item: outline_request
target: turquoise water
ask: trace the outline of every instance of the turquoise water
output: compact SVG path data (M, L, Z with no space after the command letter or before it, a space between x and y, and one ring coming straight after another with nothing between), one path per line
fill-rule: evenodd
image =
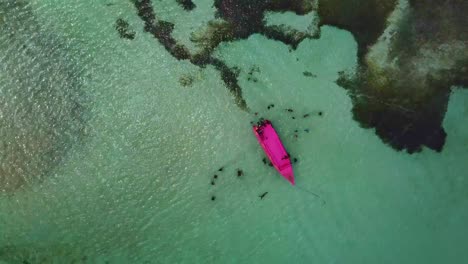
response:
M352 102L345 90L334 83L339 71L354 70L357 62L357 46L350 32L323 25L319 39L304 40L296 50L290 51L286 45L256 34L245 40L221 44L213 55L240 69L239 84L251 113L240 110L215 69L210 66L202 69L184 61L177 61L150 35L143 32L143 24L129 1L122 1L108 7L106 1L36 0L19 10L31 10L35 20L26 20L23 25L38 23L44 31L34 33L31 27L31 43L37 47L37 60L46 60L57 40L63 43L66 60L83 70L76 78L85 110L86 123L83 135L39 181L30 182L27 188L0 197L0 263L102 263L463 263L467 260L468 182L466 178L468 150L468 90L453 89L444 122L448 137L443 151L439 154L427 149L412 155L394 150L381 142L371 129L363 129L351 117ZM288 151L300 161L294 165L297 187L292 187L272 169L262 163L263 153L252 134L249 122L254 120L254 112L273 121ZM212 1L197 1L197 11L187 14L174 2L153 2L160 17L176 24L174 36L188 44L190 32L203 26L213 15ZM136 33L135 40L120 39L114 27L115 19L124 17ZM0 43L3 55L17 52L5 36ZM7 86L10 74L1 74L1 89L7 101ZM181 86L179 78L187 75L193 78L192 86ZM61 111L69 105L49 103L53 110ZM219 176L214 187L210 184L214 173ZM245 172L241 178L235 174L239 167ZM313 78L303 75L304 70L313 73ZM60 87L70 87L70 83L64 80ZM18 60L18 64L30 62L27 58ZM266 109L269 103L275 103L273 110ZM305 113L312 113L306 120L300 116ZM34 38L47 39L40 45ZM257 196L268 191L263 201ZM248 81L250 69L255 80ZM5 104L2 109L19 108ZM294 108L295 113L287 113L286 108Z

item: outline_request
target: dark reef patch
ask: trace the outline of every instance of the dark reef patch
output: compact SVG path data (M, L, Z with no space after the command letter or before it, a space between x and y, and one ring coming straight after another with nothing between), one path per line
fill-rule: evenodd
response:
M176 0L177 3L185 9L183 10L190 11L196 8L196 6L193 2L192 0Z
M192 86L192 85L194 81L194 77L190 75L185 74L180 77L179 78L179 82L182 86L187 87Z
M153 7L150 0L132 0L138 12L138 16L144 21L144 28L145 32L151 33L168 52L174 57L179 60L184 60L190 58L190 54L188 50L185 46L178 44L175 39L171 36L175 24L165 21L161 20L157 20Z
M279 12L290 11L303 15L317 9L321 25L331 25L350 31L354 36L358 44L358 70L354 76L341 75L337 82L348 90L353 100L353 116L363 127L374 128L381 139L396 149L400 150L405 149L411 153L421 150L423 145L440 152L445 142L446 133L441 126L446 109L450 88L453 85L467 85L466 63L468 57L466 49L467 21L464 15L468 12L467 1L449 0L441 2L410 0L410 8L395 26L395 31L382 38L387 48L387 55L370 56L376 43L388 25L388 18L397 5L397 0L329 0L319 1L297 0L270 0L260 1L238 0L214 0L217 19L209 22L203 31L192 33L190 40L198 46L198 52L192 55L187 47L177 42L172 35L174 24L157 19L150 0L133 0L139 16L144 22L145 31L151 33L172 56L179 60L187 60L201 68L212 66L220 73L222 81L235 98L235 102L242 110L249 111L246 103L242 96L242 89L238 82L239 72L234 68L230 68L222 59L213 57L213 52L221 43L245 39L254 34L259 34L290 46L292 51L305 38L317 38L317 34L312 35L284 26L267 26L265 20L265 11ZM254 82L258 79L250 73L248 80ZM305 71L304 76L315 77L312 73ZM435 57L428 56L429 53L435 54ZM188 3L186 0L178 4Z
M135 38L136 32L133 30L129 28L129 23L125 20L121 18L119 18L116 20L115 27L121 38L129 39L132 40Z
M309 77L316 78L317 76L318 75L311 73L313 72L305 71L303 73L304 76Z
M265 26L264 15L266 11L275 11L280 12L291 11L301 15L307 14L313 10L313 1L301 0L272 0L260 1L238 0L215 0L214 6L217 8L217 16L226 21L228 25L224 30L229 30L228 36L232 36L230 40L245 39L251 35L257 33L261 34L269 38L280 41L295 48L304 39L311 36L299 31L290 29L286 30L278 26Z
M392 90L392 88L402 89L398 84L392 82L381 89L365 86L375 80L369 80L370 77L364 72L362 77L356 77L350 81L349 78L342 76L337 82L339 85L348 89L353 100L353 117L365 128L375 128L376 134L386 143L390 145L397 150L401 150L406 149L408 153L412 153L421 151L423 145L440 152L445 142L446 134L441 125L448 101L448 94L444 92L427 94L422 98L414 98L418 95ZM408 85L406 89L412 89Z
M260 73L260 68L258 66L254 65L255 66L252 66L247 74L247 80L250 81L254 82L258 82L258 79L254 76L256 73ZM271 106L268 106L268 110L270 107Z
M238 83L238 79L239 73L234 69L229 68L224 62L216 58L211 58L211 65L212 65L221 73L221 77L223 81L226 85L231 93L235 96L236 102L237 105L242 109L247 109L247 105L245 101L242 96L242 90Z
M221 74L221 78L227 87L235 97L235 101L240 108L244 110L248 109L245 101L242 97L242 90L238 83L236 71L230 68L222 61L211 56L211 52L207 52L202 54L191 55L189 51L184 45L180 44L172 37L172 33L174 26L172 23L164 21L158 21L154 11L150 0L133 0L133 2L138 11L138 15L145 22L145 31L151 33L163 46L172 56L179 60L188 60L195 65L202 67L206 67L208 65L213 65Z
M323 1L319 1L318 13L320 18L320 25L330 25L350 31L354 36L358 44L358 57L362 58L367 51L370 45L374 44L385 29L387 18L394 9L397 3L397 0L325 0Z
M375 128L377 134L382 140L398 150L406 149L408 153L419 152L424 146L439 152L443 149L446 137L446 133L442 126L450 94L450 90L453 85L467 85L468 75L468 51L466 47L468 39L468 21L465 15L468 11L468 1L451 0L438 2L425 0L421 1L410 0L410 7L395 24L395 29L388 42L388 58L383 58L367 56L370 52L367 48L360 51L360 65L355 76L341 75L337 83L348 90L353 100L353 117L365 128ZM360 33L356 35L359 43L372 44L377 36L378 28L383 24L379 22L379 27L375 27L376 34L360 40Z
M292 11L298 14L305 14L313 10L313 5L311 1L303 0L270 0L266 1L230 0L214 0L214 6L217 10L216 16L222 19L209 22L205 31L201 34L192 34L191 41L196 43L202 50L196 54L191 54L189 50L183 45L178 43L172 36L174 25L169 22L158 20L150 0L131 0L137 10L138 16L145 22L144 30L152 34L164 47L171 55L179 60L188 60L193 64L203 68L208 65L212 65L221 73L221 77L226 86L233 95L238 106L242 109L248 111L246 103L242 96L242 89L238 83L238 74L235 70L230 68L220 59L212 57L212 53L217 46L223 42L227 42L246 38L253 34L258 33L262 34L269 38L280 41L295 48L304 39L311 36L305 33L290 29L286 30L280 27L272 26L268 27L264 25L264 11ZM187 10L195 9L195 5L192 1L178 0L176 1Z
M263 29L262 33L268 38L274 40L280 41L286 44L291 46L292 49L296 49L297 47L304 39L310 38L312 37L304 32L303 32L293 29L286 27L278 26L275 25L271 26L267 26Z

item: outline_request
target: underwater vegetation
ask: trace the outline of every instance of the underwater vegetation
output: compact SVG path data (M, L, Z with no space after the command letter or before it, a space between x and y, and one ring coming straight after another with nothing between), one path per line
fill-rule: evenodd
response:
M192 0L176 0L176 2L186 10L189 11L194 10L192 9L196 8L196 6L193 2Z
M362 57L367 51L369 46L375 43L386 27L386 22L389 15L395 8L397 0L320 0L318 9L317 9L320 19L320 25L330 25L350 31L355 38L358 45L358 57Z
M264 19L266 11L283 12L290 11L302 16L312 11L314 6L312 1L298 0L271 0L263 1L233 0L214 0L214 6L217 9L216 16L221 19L221 22L216 21L208 24L207 30L200 36L194 37L194 42L201 42L208 51L218 46L220 42L227 41L232 41L247 38L253 34L262 34L268 38L280 41L295 48L303 39L315 37L312 35L304 32L296 31L289 31L277 26L267 26Z
M115 27L121 38L131 39L129 40L131 40L135 38L136 33L134 30L130 29L130 27L129 23L125 20L121 18L120 18L116 20Z
M242 91L237 81L237 74L222 61L211 56L211 53L192 55L188 49L183 44L179 44L172 36L172 32L174 28L174 24L163 20L158 20L154 11L154 9L150 0L132 0L138 12L138 16L143 20L145 24L144 28L145 32L151 33L166 50L175 58L179 60L188 60L192 63L202 68L212 64L220 73L222 79L227 87L234 96L236 104L243 110L247 110L247 106L245 101L242 96Z
M212 56L213 51L223 42L229 42L245 39L254 34L260 34L288 45L294 50L303 39L321 37L319 32L309 33L274 25L266 25L264 12L282 12L289 11L302 15L315 11L319 17L319 25L330 25L350 31L354 36L358 45L358 68L355 73L342 73L336 83L348 90L353 102L353 118L365 128L374 128L377 135L385 142L397 150L406 150L410 153L419 151L425 146L436 151L441 151L445 142L446 134L442 126L451 88L455 85L467 85L467 20L464 15L468 10L468 2L461 0L433 1L399 0L330 0L310 1L296 0L292 1L280 0L251 1L243 0L214 0L213 5L216 9L216 19L209 21L202 32L193 32L190 38L200 49L192 54L184 45L178 43L171 35L174 24L157 19L150 0L133 0L140 17L145 23L145 31L152 33L171 55L180 60L188 60L192 63L201 67L212 65L220 72L222 80L234 96L237 104L241 109L248 111L238 80L238 71L230 68L221 60ZM187 11L195 8L190 1L178 1ZM309 72L305 71L304 76L313 77Z
M218 0L214 1L214 6L217 10L216 15L218 19L210 21L204 31L199 34L193 33L190 40L201 47L201 51L193 54L183 44L179 44L172 35L175 24L169 22L157 19L151 0L132 0L133 3L137 10L138 16L145 22L144 31L152 34L165 49L175 58L179 60L189 60L191 63L200 67L205 67L211 65L220 72L221 78L226 86L233 95L236 103L243 110L248 111L248 107L242 95L242 89L238 82L238 72L230 68L220 59L212 57L212 53L220 43L238 40L248 38L251 34L259 33L273 39L278 40L295 48L304 39L313 35L297 31L286 31L276 26L265 26L264 13L267 11L292 11L298 14L305 14L312 11L312 2L301 0L288 1L284 0L256 1L248 1ZM192 10L196 6L190 1L176 1L187 10Z
M355 74L342 74L337 83L348 90L353 100L353 116L365 128L374 128L377 135L385 142L397 150L405 150L409 153L421 151L423 146L438 151L442 151L446 137L446 133L442 126L452 86L467 86L468 48L468 20L464 17L468 10L468 2L455 0L434 2L434 1L412 1L396 10L388 31L384 34L371 47L360 47L362 53L359 66ZM371 32L363 39L374 40L376 35ZM358 45L362 41L357 37Z
M213 0L213 6L216 11L216 19L209 21L202 31L194 32L190 38L200 49L195 52L178 42L172 35L175 24L158 18L150 0L131 0L138 16L144 22L144 31L152 35L175 59L188 61L201 68L212 66L218 71L223 82L232 94L239 108L249 112L239 81L239 69L229 66L221 59L213 56L213 52L221 43L245 39L254 34L260 34L294 48L306 38L318 38L319 34L285 29L279 26L268 26L265 21L265 12L293 12L299 15L317 12L321 25L331 25L350 31L354 36L358 45L359 67L353 72L343 72L336 83L348 90L352 99L354 119L366 128L375 129L375 133L387 144L397 150L405 150L410 153L421 151L425 147L438 151L442 151L447 135L442 125L451 91L456 86L468 86L468 21L466 17L468 2L461 0L434 1L426 0L324 0L320 1L282 0L249 1L245 0ZM0 6L0 49L4 54L1 65L0 130L0 154L3 159L0 169L0 192L20 189L28 181L38 179L53 170L70 148L86 134L86 97L81 88L85 72L76 62L78 55L68 49L70 45L39 24L26 1L1 1ZM133 39L136 33L124 19L118 18L114 25L122 38ZM195 2L188 0L175 0L187 12L196 8ZM181 85L190 86L193 80L189 75L180 78ZM314 78L314 73L303 70L303 76ZM257 82L255 75L251 70L248 81Z

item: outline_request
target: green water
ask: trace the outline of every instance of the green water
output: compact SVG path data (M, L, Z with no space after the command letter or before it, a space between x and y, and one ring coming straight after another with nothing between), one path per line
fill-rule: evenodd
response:
M249 122L255 117L239 109L214 67L201 68L172 58L151 35L143 32L143 25L130 1L122 1L106 7L106 1L37 0L28 3L39 25L65 40L69 48L82 54L76 62L84 68L80 86L86 97L87 126L85 136L42 181L23 191L0 197L0 263L63 263L176 263L465 263L468 259L468 209L468 182L466 178L468 150L468 90L453 89L444 123L448 136L443 152L437 153L427 149L412 155L395 151L386 145L369 129L363 129L351 118L351 100L344 89L334 84L339 71L355 69L357 45L349 32L324 25L320 39L303 41L295 51L289 51L286 45L255 34L246 40L223 44L216 50L215 56L241 69L239 80L246 101L252 111L272 120L289 152L300 161L294 165L297 187L292 187L272 169L262 163L263 153L252 134ZM212 15L211 1L197 1L197 12L187 14L174 3L154 1L155 9L164 19L177 23L174 35L187 43L191 31L203 25ZM136 32L135 40L120 39L114 27L115 19L124 17ZM179 77L190 74L194 80L191 86L180 86ZM248 81L248 71L254 67L256 82ZM8 43L1 41L1 52L8 52ZM209 183L215 173L219 176L214 187ZM245 172L241 178L235 174L239 167ZM304 76L303 71L314 73L313 77ZM276 105L270 111L266 107L270 102ZM269 194L262 200L257 196L265 192ZM305 113L312 113L306 120L300 116ZM294 113L285 112L285 108L294 108ZM296 128L300 136L294 137Z

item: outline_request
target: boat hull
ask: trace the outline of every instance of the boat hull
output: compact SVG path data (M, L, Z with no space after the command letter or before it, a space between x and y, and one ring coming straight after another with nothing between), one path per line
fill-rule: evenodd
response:
M290 158L279 137L269 120L264 120L258 125L253 125L253 131L259 143L267 156L276 170L287 180L293 185L295 184L293 170Z

